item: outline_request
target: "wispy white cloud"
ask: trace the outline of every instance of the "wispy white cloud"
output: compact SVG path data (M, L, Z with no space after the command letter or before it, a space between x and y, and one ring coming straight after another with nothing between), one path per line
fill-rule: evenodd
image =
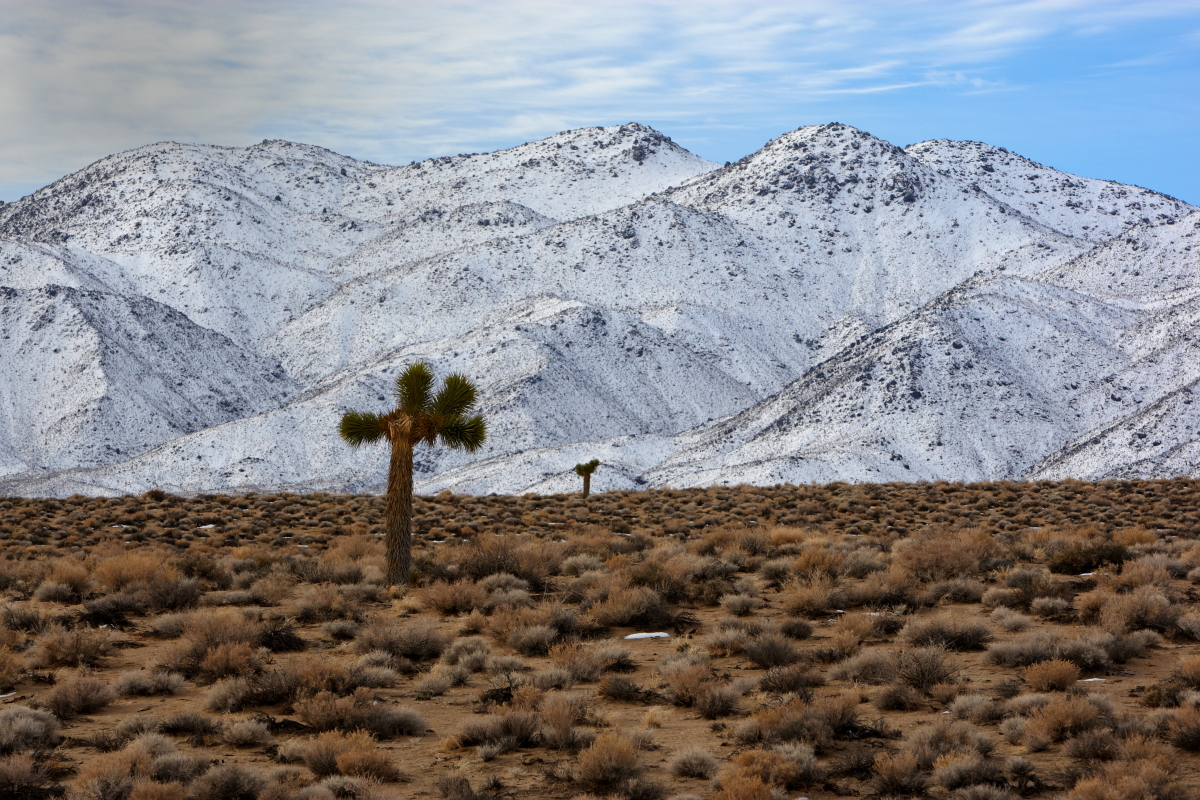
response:
M417 2L234 0L111 0L107 2L0 0L0 186L32 186L112 152L165 138L242 145L267 135L301 139L383 162L514 144L564 128L650 118L677 121L681 130L717 132L756 120L782 118L808 103L934 87L946 91L992 91L1011 86L990 70L1003 59L1055 36L1084 36L1135 20L1200 14L1200 1L1034 0L739 2L734 1L496 2L455 5Z

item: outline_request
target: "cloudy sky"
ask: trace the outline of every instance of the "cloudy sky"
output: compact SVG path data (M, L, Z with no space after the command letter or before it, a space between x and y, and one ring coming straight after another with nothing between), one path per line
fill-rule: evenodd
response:
M688 0L377 2L371 0L148 2L117 0L0 0L0 200L13 200L105 155L163 139L245 146L268 137L310 142L359 158L394 164L435 156L508 147L570 128L638 121L654 126L698 154L722 163L753 152L770 138L802 125L840 120L900 145L932 138L984 140L1070 172L1148 186L1200 205L1200 0L1024 0L905 0L784 3Z

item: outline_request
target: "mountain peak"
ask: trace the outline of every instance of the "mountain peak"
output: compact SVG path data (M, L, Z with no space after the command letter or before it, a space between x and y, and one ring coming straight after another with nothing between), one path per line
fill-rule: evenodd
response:
M432 449L415 465L421 491L561 491L578 461L600 457L599 490L656 483L1021 477L1041 462L1152 472L1173 469L1200 435L1156 407L1191 413L1191 387L1200 377L1191 342L1198 228L1192 207L1148 190L1070 175L990 145L936 140L902 149L842 122L800 127L723 169L689 152L652 127L633 122L565 131L509 149L386 166L348 158L318 146L275 139L242 148L162 142L106 158L0 211L0 361L7 391L0 398L0 493L137 492L161 483L207 492L259 488L370 490L382 482L382 464L345 449L333 424L343 410L384 405L396 374L417 358L476 379L491 435L479 459ZM1106 431L1088 458L1053 459Z

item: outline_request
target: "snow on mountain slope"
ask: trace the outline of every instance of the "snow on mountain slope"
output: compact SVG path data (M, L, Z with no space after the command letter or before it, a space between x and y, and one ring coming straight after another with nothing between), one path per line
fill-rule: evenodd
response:
M551 139L492 154L438 159L402 167L385 167L344 157L319 147L274 141L246 148L161 143L110 156L15 203L0 206L0 238L59 245L106 257L122 274L97 276L109 281L134 283L142 294L171 304L199 323L249 346L356 275L339 268L340 260L409 219L474 203L509 201L523 204L550 216L616 208L716 166L690 154L649 128L632 125L565 132ZM500 236L508 226L501 225L487 231ZM426 257L439 251L425 250L409 257Z
M27 360L58 345L33 334L35 297L50 282L137 312L37 335L97 344L70 351L82 376L90 357L112 390L8 395L10 420L34 418L40 406L56 407L60 419L88 419L111 448L72 459L66 441L90 432L60 424L41 449L30 438L0 431L1 493L136 492L158 485L184 491L288 488L370 490L382 485L385 458L348 449L335 434L343 410L386 408L394 376L416 357L476 377L491 433L483 454L423 451L416 466L420 490L557 491L574 487L573 463L601 457L596 488L740 481L1008 477L1098 463L1162 472L1185 461L1195 438L1176 415L1145 416L1144 409L1183 402L1194 375L1194 208L1154 192L1071 176L976 143L928 142L902 149L837 123L800 128L724 169L696 157L644 125L580 129L501 152L442 158L395 168L361 162L316 147L274 141L243 149L163 143L116 155L0 210L0 285L10 285ZM183 405L197 363L214 388L242 398L202 419ZM162 351L129 357L124 330L140 324ZM1159 451L1151 456L1108 430L1137 424ZM177 310L170 324L143 322L160 303ZM0 368L18 387L33 376Z
M847 126L829 125L788 134L741 163L621 209L497 239L422 262L406 262L349 284L282 330L266 348L296 375L310 380L404 343L458 335L540 292L633 313L673 331L685 329L692 345L704 340L708 353L724 353L732 369L764 396L800 374L825 336L844 337L891 321L984 268L1002 267L1005 258L1024 271L1041 271L1090 247L1010 211L978 192L951 185L937 189L939 179L895 147ZM386 261L384 244L372 244L372 262Z
M348 206L350 210L376 219L389 204L415 209L504 201L520 204L554 220L569 220L614 209L714 169L717 165L688 152L657 131L635 123L619 126L576 129L557 134L547 139L496 152L436 158L393 169L380 176L372 192L364 192Z
M242 349L217 334L197 326L179 312L151 300L51 285L34 289L0 288L0 359L6 380L0 381L0 441L4 442L0 470L9 475L29 470L121 461L177 436L259 412L283 402L294 387L280 368Z
M951 177L963 184L976 185L987 194L1035 220L1071 236L1099 242L1120 234L1132 225L1161 222L1184 215L1191 210L1187 204L1168 196L1139 187L1080 177L1051 168L1000 148L977 142L934 140L911 145L904 150L945 177Z
M956 479L1166 476L1196 473L1194 456L1200 451L1200 421L1192 395L1200 390L1200 303L1196 303L1200 211L1181 219L1131 228L1125 235L1032 279L994 274L977 276L898 322L858 340L779 393L741 413L675 437L653 439L651 464L641 463L636 477L653 485L703 485L716 482L857 481L931 479L953 475ZM447 470L427 483L428 490L480 491L485 486L570 487L572 457L584 452L609 453L609 441L522 452L523 473L503 472L498 458ZM639 484L623 461L597 474L598 486L627 489Z
M1131 302L1136 304L1185 302L1200 292L1200 210L1156 225L1143 224L1107 241L1079 258L1047 272L1043 278L1047 281L1116 303Z
M678 437L683 451L646 476L655 482L772 481L932 478L949 473L966 480L990 477L1091 477L1195 473L1185 454L1195 452L1200 418L1192 408L1192 393L1200 380L1200 307L1194 278L1200 255L1192 246L1200 212L1175 222L1136 226L1123 236L1045 274L1042 281L980 276L898 323L861 340L769 400L710 429ZM1114 265L1133 265L1148 301L1135 306ZM1124 249L1144 254L1145 260L1122 258ZM1179 285L1174 297L1164 290Z
M751 229L760 249L770 252L780 271L793 275L805 287L800 296L819 299L817 309L836 319L848 314L855 323L851 331L856 335L897 319L980 270L997 268L1005 258L1022 275L1079 253L1091 245L1058 232L988 196L969 183L945 177L901 149L850 126L835 124L802 128L773 140L752 156L667 193L671 200L732 219Z

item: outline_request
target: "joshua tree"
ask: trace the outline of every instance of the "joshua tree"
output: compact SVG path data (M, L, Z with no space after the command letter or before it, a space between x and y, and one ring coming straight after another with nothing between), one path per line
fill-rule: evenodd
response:
M595 470L600 464L599 459L592 459L590 462L575 465L575 472L583 478L583 491L582 495L585 499L590 495L590 485L591 477Z
M413 494L413 454L415 445L424 442L432 446L438 440L449 447L473 452L479 449L486 437L486 424L480 415L466 416L475 407L477 391L473 383L460 373L447 376L436 396L432 395L434 378L431 368L422 361L409 366L396 380L397 406L385 415L352 411L344 413L340 426L340 436L353 447L386 439L391 446L385 517L385 540L387 563L387 585L408 585L411 568L411 549Z

